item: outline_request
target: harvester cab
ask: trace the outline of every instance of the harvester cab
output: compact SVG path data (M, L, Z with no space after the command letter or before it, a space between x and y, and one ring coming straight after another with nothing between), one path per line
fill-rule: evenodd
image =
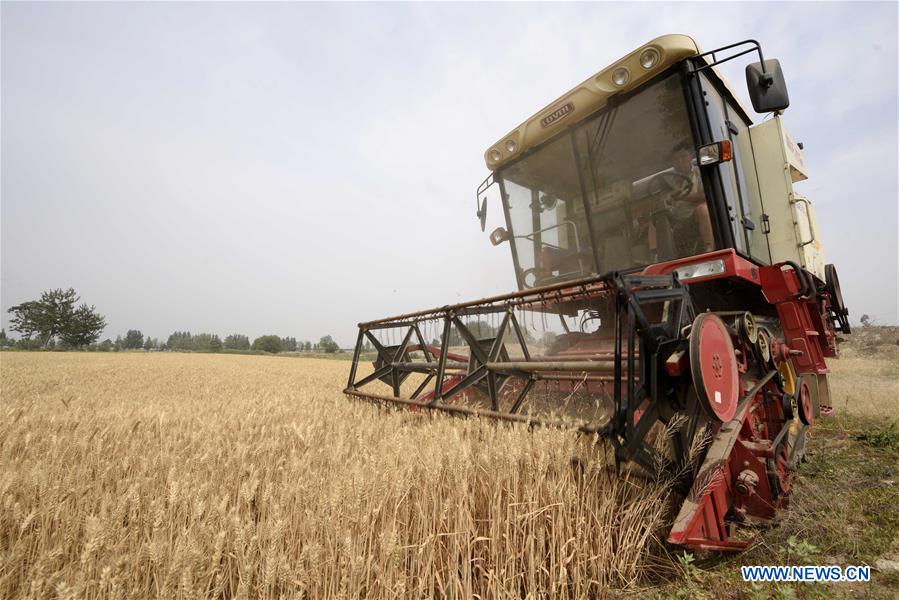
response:
M670 476L685 497L668 541L691 548L739 550L750 542L742 525L769 520L788 498L793 475L804 454L806 429L829 408L826 358L837 356L836 333L850 330L835 268L825 263L812 203L792 187L807 177L801 146L786 131L780 115L790 104L780 63L764 59L759 43L749 40L704 53L687 35L666 35L647 43L564 94L489 147L484 156L490 173L477 190L477 215L484 230L489 196L501 205L506 222L488 235L494 246L509 243L518 292L361 323L346 394L372 401L536 424L570 425L611 443L617 466ZM756 125L715 66L749 53L759 57L745 68L748 90L755 112L772 115ZM369 343L377 355L370 370L360 359Z

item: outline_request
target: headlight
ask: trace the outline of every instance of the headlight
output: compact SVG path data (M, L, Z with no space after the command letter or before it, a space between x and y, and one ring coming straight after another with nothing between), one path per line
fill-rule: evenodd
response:
M612 74L612 80L615 85L620 87L625 85L629 79L629 71L624 67L618 67Z
M502 158L502 153L497 149L495 148L490 150L489 155L490 160L494 162L499 162Z
M508 232L502 227L498 227L488 236L492 245L496 246L509 239Z
M679 268L675 271L680 281L724 273L725 269L724 261L720 259L684 266Z
M643 68L648 70L653 68L659 61L660 56L658 51L653 48L647 48L640 56L640 63Z
M698 151L698 161L700 166L710 165L728 161L732 159L732 146L729 140L718 142L700 147Z
M514 153L517 149L517 144L514 140L510 139L509 139L505 141L505 149L510 153Z

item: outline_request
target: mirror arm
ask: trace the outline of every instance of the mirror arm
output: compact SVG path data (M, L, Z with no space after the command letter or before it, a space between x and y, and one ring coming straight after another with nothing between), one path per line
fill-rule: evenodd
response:
M699 72L729 61L743 55L756 51L758 54L762 67L763 77L767 74L765 70L763 54L760 44L755 40L750 39L718 48L698 55L698 59L711 55L713 62L690 71L691 74ZM740 46L751 43L754 46L720 60L717 60L714 55L719 52ZM773 83L773 79L769 75L762 83L767 87Z
M486 213L487 197L485 196L481 199L481 194L486 192L496 181L494 178L494 174L492 171L482 182L478 187L476 193L476 215L480 222L482 232L485 231L487 211Z

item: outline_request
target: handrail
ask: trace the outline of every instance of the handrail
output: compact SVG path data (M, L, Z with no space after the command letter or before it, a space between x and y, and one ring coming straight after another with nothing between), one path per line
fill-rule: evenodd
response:
M806 207L805 215L811 238L807 241L799 243L800 248L801 247L808 245L816 241L816 237L811 216L811 210L812 210L810 201L806 198L802 196L795 195L790 199L790 203L795 205L800 202L805 203Z
M814 293L814 289L810 282L804 269L795 262L790 260L788 260L782 263L791 267L795 272L800 285L799 296L808 298L812 297Z

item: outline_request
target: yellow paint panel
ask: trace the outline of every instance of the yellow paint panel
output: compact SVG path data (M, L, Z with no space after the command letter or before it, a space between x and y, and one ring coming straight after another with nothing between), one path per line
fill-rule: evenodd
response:
M566 127L587 117L606 105L609 99L615 95L635 89L677 62L700 53L700 49L692 38L684 35L670 34L654 39L583 82L545 107L485 151L486 166L492 170L498 169L526 151L547 140ZM640 57L647 51L658 53L658 60L649 70L640 65ZM624 68L628 74L626 83L617 86L613 81L613 74Z
M779 365L779 370L782 376L784 384L784 391L792 395L796 390L796 378L789 361L784 361Z
M772 262L777 263L788 260L795 261L819 278L824 280L824 249L819 235L813 206L809 199L795 192L793 184L806 178L806 172L801 150L786 130L780 117L776 116L750 128L750 133L762 205L769 218L770 231L766 242L770 245Z

